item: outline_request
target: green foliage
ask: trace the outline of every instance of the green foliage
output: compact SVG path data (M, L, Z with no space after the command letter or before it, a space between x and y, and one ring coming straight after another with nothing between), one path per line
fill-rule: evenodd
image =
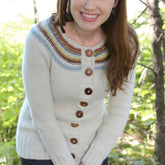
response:
M0 165L5 163L8 165L18 164L19 161L16 153L15 144L15 134L17 121L19 113L23 100L24 96L21 71L21 66L23 47L24 40L26 36L32 22L30 19L26 19L20 16L15 21L8 24L1 24L0 27L0 56L0 83L1 81L0 88Z
M153 64L153 57L151 41L151 37L148 20L149 20L148 16L145 12L142 18L141 16L136 22L134 19L129 22L135 23L133 25L135 28L138 35L140 46L139 54L136 69L136 81L135 85L133 98L132 105L128 122L125 130L123 134L119 140L117 145L114 148L110 154L109 159L110 164L113 165L155 165L154 158L154 142L156 129L155 131L155 125L156 115L154 110L155 108L155 92L153 78L153 70L152 72Z

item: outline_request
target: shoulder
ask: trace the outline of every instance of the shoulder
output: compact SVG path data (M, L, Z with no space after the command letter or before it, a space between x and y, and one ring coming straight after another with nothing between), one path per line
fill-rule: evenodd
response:
M52 32L57 25L52 19L52 17L49 17L32 26L28 33L27 38L32 37L38 38L39 37L46 37L48 33L49 34L52 33Z
M138 52L139 46L137 33L136 32L132 25L129 24L128 27L129 43L129 48L132 56L136 56Z
M36 42L37 44L41 43L41 45L48 43L52 40L52 37L53 39L55 34L54 32L55 30L53 29L57 28L57 25L52 21L51 17L49 17L32 26L29 31L26 38L25 43L26 44L33 44L33 46Z
M29 31L26 37L24 46L25 52L33 51L34 53L37 50L38 51L44 48L46 47L44 46L47 41L46 42L46 38L45 38L43 33L40 27L42 26L44 30L45 29L46 29L47 20L44 20L32 26Z
M137 34L135 30L132 25L128 24L128 32L130 44L137 44L138 46L138 39Z

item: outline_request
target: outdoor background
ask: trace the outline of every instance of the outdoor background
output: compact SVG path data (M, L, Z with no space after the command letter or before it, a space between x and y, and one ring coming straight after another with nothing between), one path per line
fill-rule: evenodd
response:
M156 165L154 152L155 148L156 126L156 117L155 98L156 100L155 86L153 74L153 70L154 66L152 44L151 45L152 32L150 18L149 14L146 8L146 5L138 0L128 0L128 21L135 29L138 35L140 45L136 75L137 75L132 105L128 122L124 132L109 155L109 159L110 165ZM16 153L15 142L15 132L19 113L24 97L24 91L22 81L21 68L22 56L25 38L30 28L35 24L34 19L34 7L33 0L0 0L0 75L0 165L20 165L19 157ZM51 15L52 11L56 11L56 0L36 0L39 20L41 20ZM163 23L162 30L165 30L165 3L161 0L158 6ZM164 52L163 46L161 49ZM164 58L165 55L162 53ZM164 65L163 60L162 63Z

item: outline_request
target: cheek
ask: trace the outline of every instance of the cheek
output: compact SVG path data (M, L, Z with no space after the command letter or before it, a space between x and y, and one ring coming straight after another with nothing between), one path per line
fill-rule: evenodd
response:
M100 9L104 14L109 15L110 15L113 8L114 3L111 1L110 2L104 3L99 3L98 5Z
M112 8L104 8L102 11L104 16L107 18L109 18L112 12Z
M74 19L75 15L75 11L76 9L75 8L75 4L73 2L70 6L70 10L71 14L73 17Z
M107 8L109 9L105 8L102 10L103 16L102 18L104 19L101 21L106 22L107 21L112 13L112 8Z
M71 10L75 10L81 7L82 5L83 7L84 0L83 1L81 0L71 0L70 7L71 8L73 9Z
M78 1L74 0L75 1L71 1L70 8L72 16L75 16L76 15L76 11L78 11L79 7L80 7Z

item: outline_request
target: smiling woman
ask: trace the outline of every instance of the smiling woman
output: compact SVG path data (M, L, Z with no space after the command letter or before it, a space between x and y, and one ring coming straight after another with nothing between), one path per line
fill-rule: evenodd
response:
M26 97L20 113L18 124L16 137L17 151L21 158L22 165L36 165L38 164L47 165L108 165L108 155L124 128L128 118L135 80L135 68L138 46L136 34L131 26L127 23L126 4L126 0L58 0L57 7L57 13L35 25L30 31L26 39L23 60L23 79ZM108 107L106 111L104 99L109 94Z

